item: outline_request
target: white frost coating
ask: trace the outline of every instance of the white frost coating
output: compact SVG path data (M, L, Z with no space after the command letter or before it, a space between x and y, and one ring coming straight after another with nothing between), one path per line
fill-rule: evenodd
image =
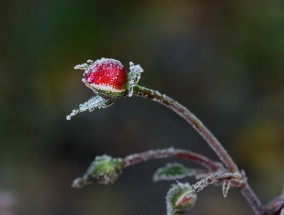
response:
M125 91L124 89L120 90L114 88L105 84L88 84L88 83L84 81L84 80L83 78L83 82L86 83L87 86L90 86L91 89L103 90L104 91L110 92L117 93Z
M156 182L165 180L165 181L181 179L187 177L189 174L190 170L183 165L178 163L169 163L165 166L158 169L157 169L153 176L153 181Z
M238 182L238 180L240 180L242 176L240 173L236 172L235 173L217 172L199 181L192 185L192 187L196 192L200 192L201 191L209 185L212 184L216 183L217 184L223 181L227 181L225 182L232 181L232 180ZM227 184L224 191L223 189L223 194L225 195L227 190L225 190L231 188ZM222 188L224 189L224 187Z
M128 74L128 95L130 98L133 94L133 89L138 83L141 77L141 73L144 71L142 67L139 65L134 65L134 63L132 62L130 62L130 68L129 66L130 72Z
M92 69L97 65L99 65L103 63L108 64L113 64L113 62L116 62L119 67L123 68L123 66L120 61L110 58L106 58L102 57L104 58L99 59L94 62L94 61L89 59L88 61L87 59L87 63L79 64L74 67L74 69L79 70L83 70L87 72L90 72L88 71L86 70L90 70Z
M224 198L226 198L231 186L231 180L227 181L226 180L223 184L222 189Z
M284 215L284 208L283 208L280 213L280 215Z
M73 109L71 113L68 115L66 117L67 120L71 120L71 118L79 113L87 111L91 112L95 109L105 108L111 105L112 103L108 100L100 96L96 95L96 96L91 98L91 99L86 102L82 104L80 104L78 109Z
M79 64L74 67L75 70L87 70L89 66L88 63L82 63L84 64Z
M183 183L177 182L177 183L172 185L172 186L169 190L166 197L167 211L167 215L176 215L178 211L179 213L180 214L184 213L188 211L193 207L194 207L197 197L196 193L194 191L189 183ZM183 205L182 200L185 197L187 197L191 199L191 201L189 205L186 206L188 207L184 207L178 208Z

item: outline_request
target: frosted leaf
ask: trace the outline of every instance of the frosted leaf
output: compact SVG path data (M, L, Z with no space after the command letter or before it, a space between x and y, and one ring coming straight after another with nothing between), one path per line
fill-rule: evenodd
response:
M128 88L127 86L128 91L128 95L130 98L133 94L133 89L138 83L141 77L141 73L144 71L142 67L139 65L134 65L134 63L133 62L129 62L130 66L129 68L130 70L128 74Z
M166 181L173 180L181 179L190 176L194 176L200 172L200 171L193 169L189 169L183 165L178 163L168 163L167 165L156 170L156 171L153 176L153 181L156 182L164 180Z
M84 64L79 64L74 67L75 70L85 70L83 71L88 70L86 69L90 66L86 63L82 63Z
M172 186L169 190L166 197L167 211L167 215L177 215L184 214L193 208L195 204L197 197L197 196L195 192L192 188L190 184L177 182L176 184L172 185Z
M84 71L88 69L91 63L92 65L93 61L94 60L87 60L87 63L79 64L74 67L75 70L84 70Z
M73 109L71 113L68 115L66 117L67 120L71 120L71 118L79 113L87 111L91 112L95 109L105 108L110 106L114 103L113 102L104 98L100 96L97 95L91 98L91 99L84 103L79 105L79 108L75 109Z

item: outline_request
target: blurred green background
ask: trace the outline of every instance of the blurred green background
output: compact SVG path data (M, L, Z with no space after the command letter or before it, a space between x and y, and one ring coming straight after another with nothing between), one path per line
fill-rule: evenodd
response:
M10 1L2 0L0 4L0 148L0 192L11 192L14 197L9 214L78 215L102 214L107 215L164 215L166 210L164 198L171 182L151 183L152 173L166 161L154 161L127 169L115 185L109 186L94 185L78 190L70 187L73 179L82 174L96 155L107 154L124 157L129 154L154 148L176 147L190 149L216 159L214 154L192 128L170 111L152 102L138 98L122 99L108 109L81 114L68 122L64 117L74 108L91 97L92 93L81 81L82 73L74 70L74 66L87 60L108 57L118 59L128 67L129 60L139 64L145 69L140 84L159 90L175 98L199 116L225 146L241 168L245 169L253 188L264 203L281 193L284 177L284 5L283 0L237 1L214 0L174 1L163 0L151 1L48 0ZM253 214L238 192L233 190L225 200L220 189L212 187L200 194L196 205L191 214L212 214L225 215Z

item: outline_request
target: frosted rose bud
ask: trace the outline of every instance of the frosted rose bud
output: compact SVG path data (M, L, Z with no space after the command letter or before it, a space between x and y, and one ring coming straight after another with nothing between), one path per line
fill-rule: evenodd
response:
M195 204L197 197L197 196L190 184L186 183L181 183L177 182L179 183L173 185L168 192L166 197L167 207L167 215L172 215L183 214L187 212L193 208Z
M86 69L83 75L83 79L82 80L86 85L88 87L104 98L109 98L114 99L125 94L127 86L127 72L125 68L120 61L112 59L104 58L99 59L94 62L89 61L88 64L78 65Z
M81 64L75 66L74 69L84 70L83 78L82 80L86 86L94 91L96 95L84 103L79 105L79 108L73 109L71 113L65 117L68 121L74 116L82 112L88 111L90 112L96 109L106 108L112 105L116 99L123 96L127 96L131 97L133 95L135 86L137 85L141 77L143 70L141 66L130 62L130 68L128 73L123 65L119 61L112 59L104 58L95 61L89 60L85 63Z

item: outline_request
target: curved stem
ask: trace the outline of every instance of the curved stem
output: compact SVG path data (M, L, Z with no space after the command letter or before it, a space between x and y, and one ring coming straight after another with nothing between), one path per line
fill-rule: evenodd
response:
M255 214L260 215L264 214L263 209L263 207L260 201L247 182L244 182L243 188L242 186L240 189L240 191L242 195L246 200L249 204L253 210Z
M217 139L206 127L198 118L185 107L173 99L157 91L156 91L140 86L137 85L134 89L134 95L146 98L149 98L169 108L175 112L183 118L198 132L214 151L230 172L235 172L239 171L237 166L235 163L221 144Z
M187 150L183 150L179 149L170 148L168 149L163 149L151 150L144 152L133 154L128 156L123 159L123 168L124 168L140 163L150 160L157 159L173 157L178 158L188 159L203 166L209 170L212 171L217 171L224 168L223 167L220 163L211 160L201 155Z
M228 180L234 180L232 179L239 180L241 176L241 174L239 173L232 173L222 172L218 172L216 173L211 175L199 181L192 185L192 188L196 191L194 192L199 192L203 190L206 187L211 184L219 183Z
M136 85L134 89L133 95L140 97L148 98L161 104L167 107L172 110L179 115L189 123L201 136L208 144L213 150L226 167L231 173L239 172L239 168L228 153L217 139L198 118L191 112L185 107L173 99L157 91L140 86ZM256 215L262 215L262 204L252 190L246 180L245 185L241 188L241 192L244 197L248 203L253 209Z

